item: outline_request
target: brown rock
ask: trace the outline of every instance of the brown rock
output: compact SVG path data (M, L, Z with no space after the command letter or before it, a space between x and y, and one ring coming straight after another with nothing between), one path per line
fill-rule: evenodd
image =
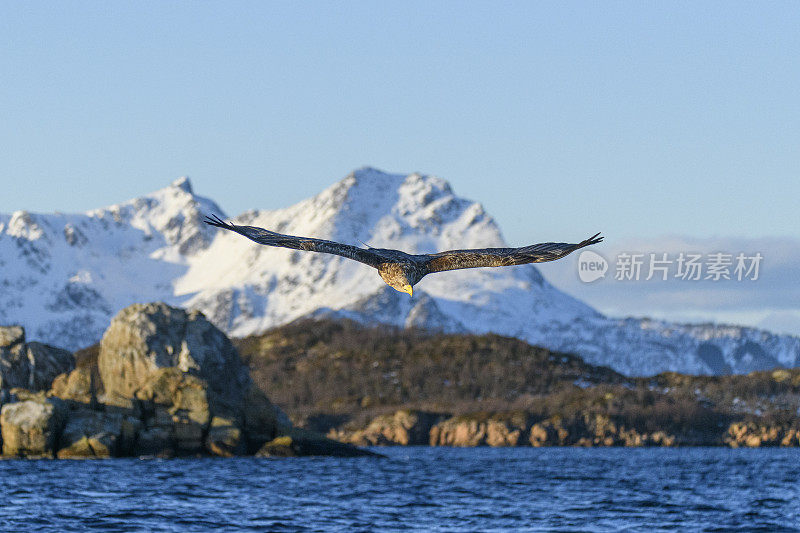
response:
M479 421L462 418L453 418L440 423L431 428L430 435L430 445L453 446L465 447L485 445L486 430L485 423L479 423Z
M553 432L548 430L548 428L542 424L537 423L532 426L530 431L529 440L532 447L539 447L552 445L553 437L552 439Z
M649 445L670 447L675 445L676 441L675 436L666 433L662 431L657 431L649 435Z
M520 442L520 437L524 428L514 427L505 421L495 420L488 420L486 430L486 443L490 446L496 447L517 446Z
M465 447L489 445L494 446L516 446L521 444L520 438L523 432L527 431L527 421L516 416L508 416L496 415L487 418L479 414L474 416L460 416L449 419L434 425L430 431L430 444L435 445Z
M446 415L421 411L403 409L389 415L377 416L365 429L349 433L341 433L337 435L337 439L358 445L421 445L429 443L431 427L445 419Z
M296 457L300 455L297 443L289 436L280 436L264 444L255 455L258 457Z
M11 348L17 345L25 344L25 334L24 329L20 326L0 326L0 348Z
M171 307L161 303L136 304L123 309L112 321L101 341L98 359L98 367L107 397L113 402L114 398L129 399L160 369L174 367L185 373L190 373L204 379L215 402L234 410L241 403L243 393L249 384L249 376L230 340L200 313Z
M780 444L782 446L796 446L800 445L800 433L795 429L787 429L782 438Z
M34 398L4 405L0 413L0 428L2 432L3 446L3 454L7 456L32 457L52 457L63 422L63 407L52 400L45 400L41 398Z
M750 447L760 447L762 442L760 435L747 435L744 440L745 446Z
M67 373L60 374L52 381L51 395L66 400L70 400L86 404L90 404L97 401L94 391L91 369L82 367Z
M792 429L774 426L758 426L751 422L734 422L729 426L724 439L724 443L731 447L755 447L768 446L789 445L793 440Z
M150 378L136 394L136 398L140 401L145 414L147 428L161 427L171 435L171 442L178 453L197 453L204 448L203 436L210 421L211 415L207 392L207 386L204 380L173 367L159 369L151 374Z
M198 312L190 312L160 304L132 305L117 315L104 335L99 348L98 367L105 393L103 400L111 405L142 409L147 435L139 453L169 454L199 453L205 449L223 455L241 453L241 445L252 453L277 435L280 429L291 427L291 422L251 381L247 370L229 339ZM213 426L211 422L215 417L228 422ZM59 384L59 392L69 387Z
M568 433L566 429L562 427L559 421L547 420L536 424L531 427L529 439L530 444L535 447L550 446L560 446L566 444L568 437Z

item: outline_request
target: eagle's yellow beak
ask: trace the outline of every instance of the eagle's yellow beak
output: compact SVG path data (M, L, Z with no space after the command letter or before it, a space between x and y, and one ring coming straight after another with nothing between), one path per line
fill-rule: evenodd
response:
M404 285L403 288L403 292L405 292L409 294L409 295L413 297L413 289L411 285Z

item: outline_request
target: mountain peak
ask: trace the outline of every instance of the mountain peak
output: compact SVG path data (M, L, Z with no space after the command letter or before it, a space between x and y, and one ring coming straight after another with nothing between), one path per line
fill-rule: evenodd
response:
M344 178L316 196L287 209L292 212L292 220L283 228L287 231L354 244L359 240L372 246L402 249L410 253L428 253L453 248L505 246L502 235L495 222L478 203L457 196L447 181L440 178L415 172L410 174L393 174L371 167L363 167L352 172ZM270 216L259 218L262 224L274 224ZM252 225L256 217L245 222Z
M395 173L390 173L372 166L362 166L349 174L357 179L376 179L399 178L403 177L403 174Z
M413 184L418 186L424 184L429 187L437 189L447 193L452 193L452 189L449 183L445 180L436 176L423 174L419 172L414 172L407 174L390 173L374 167L366 166L354 171L343 180L353 183L371 183L380 182L388 187L394 186L397 187L404 184Z
M189 194L194 194L192 186L190 180L187 176L182 176L172 182L170 186L174 188L177 188Z

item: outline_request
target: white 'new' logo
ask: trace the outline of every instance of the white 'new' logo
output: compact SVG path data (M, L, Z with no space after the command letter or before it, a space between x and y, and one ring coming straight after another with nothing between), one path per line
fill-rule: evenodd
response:
M592 251L586 250L580 253L578 264L578 273L581 281L587 283L592 282L604 277L608 269L608 263L604 257Z

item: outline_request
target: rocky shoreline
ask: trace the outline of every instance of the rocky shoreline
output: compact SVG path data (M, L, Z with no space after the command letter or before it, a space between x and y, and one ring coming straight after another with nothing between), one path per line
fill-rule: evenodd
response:
M392 414L378 416L364 428L355 430L333 429L327 434L330 438L360 446L395 446L417 445L467 447L483 446L500 447L530 446L535 447L565 446L588 447L665 447L688 446L769 447L779 446L788 447L800 446L800 430L792 427L756 424L751 422L733 422L724 431L701 434L674 434L658 430L649 433L619 425L604 415L586 415L568 420L555 417L537 422L523 413L495 413L488 415L483 413L453 416L439 413L402 409Z
M75 354L49 346L26 342L22 327L0 327L0 431L4 458L75 458L212 456L253 455L267 457L310 455L358 456L375 454L294 426L286 415L255 385L230 340L198 312L189 312L158 303L130 305L113 319L98 347Z
M724 446L733 447L800 446L800 369L785 369L734 376L695 376L667 373L647 378L629 378L604 367L593 366L572 355L556 353L508 337L463 335L364 326L346 321L300 321L259 336L231 341L201 314L157 303L137 304L122 310L112 321L99 344L74 353L25 339L25 331L18 326L0 327L0 432L3 458L67 458L237 456L376 455L362 446L663 446Z

